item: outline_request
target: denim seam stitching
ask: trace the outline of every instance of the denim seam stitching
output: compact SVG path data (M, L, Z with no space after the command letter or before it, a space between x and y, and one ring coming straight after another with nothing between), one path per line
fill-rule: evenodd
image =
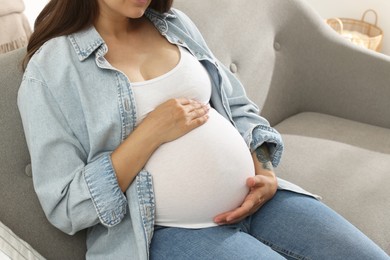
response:
M268 246L273 250L281 254L283 254L298 260L311 260L311 258L303 256L302 255L297 253L290 250L284 249L284 248L280 246L270 242L262 238L258 237L256 237L259 241Z

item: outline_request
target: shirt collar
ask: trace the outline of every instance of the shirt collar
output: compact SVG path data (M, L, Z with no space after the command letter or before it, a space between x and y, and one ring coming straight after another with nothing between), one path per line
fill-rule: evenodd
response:
M82 61L86 59L93 53L101 46L105 46L105 49L107 49L105 42L95 28L95 27L92 26L84 30L74 33L68 36L69 39L80 61Z
M68 37L80 61L82 61L86 59L93 53L99 48L99 56L103 56L108 50L107 46L103 39L97 31L94 26L88 28L70 35ZM168 25L166 20L172 18L176 18L175 14L171 11L164 13L160 13L150 8L146 10L145 15L155 26L164 36L168 30Z

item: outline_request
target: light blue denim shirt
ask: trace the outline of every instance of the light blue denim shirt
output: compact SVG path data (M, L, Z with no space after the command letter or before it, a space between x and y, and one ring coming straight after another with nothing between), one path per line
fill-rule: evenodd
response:
M155 205L152 178L148 172L142 170L124 194L119 188L110 157L111 152L134 130L137 114L137 107L132 90L131 83L125 74L111 66L104 57L107 52L107 46L94 27L70 35L54 38L43 45L31 59L25 72L18 96L18 102L32 162L34 187L44 211L50 222L65 233L73 234L80 230L88 228L87 245L87 259L148 259L149 245L153 234ZM247 97L241 84L213 55L206 45L201 35L190 19L181 12L174 9L168 13L160 14L148 9L146 15L169 42L187 48L206 68L212 80L211 105L236 127L245 140L251 152L266 141L270 149L273 165L276 166L279 162L283 148L281 137L277 131L272 128L266 120L258 115L259 110ZM282 181L286 188L299 190L299 188Z

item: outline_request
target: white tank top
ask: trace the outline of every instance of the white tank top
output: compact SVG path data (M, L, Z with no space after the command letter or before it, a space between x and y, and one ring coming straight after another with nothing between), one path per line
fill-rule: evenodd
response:
M211 108L209 112L209 119L206 123L174 141L164 144L157 149L145 165L145 169L150 172L153 178L156 206L156 215L155 224L165 226L192 228L200 228L216 226L212 219L219 214L234 209L240 205L248 192L246 184L246 179L254 174L253 162L248 147L239 133L228 120L223 117L215 110ZM198 60L180 46L180 60L174 69L163 75L147 81L132 83L134 93L137 106L137 125L141 122L143 118L160 104L172 98L179 98L184 97L197 100L207 104L211 95L211 81L207 72Z

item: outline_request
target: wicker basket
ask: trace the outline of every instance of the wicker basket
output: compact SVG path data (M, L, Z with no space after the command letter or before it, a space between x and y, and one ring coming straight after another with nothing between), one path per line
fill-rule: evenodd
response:
M326 20L326 23L330 26L341 35L348 40L355 44L378 52L381 50L383 38L383 33L382 29L377 26L378 16L376 12L371 9L367 9L363 14L361 20L350 19L346 18L331 18ZM375 23L373 24L366 22L365 18L368 12L372 12L375 16Z

